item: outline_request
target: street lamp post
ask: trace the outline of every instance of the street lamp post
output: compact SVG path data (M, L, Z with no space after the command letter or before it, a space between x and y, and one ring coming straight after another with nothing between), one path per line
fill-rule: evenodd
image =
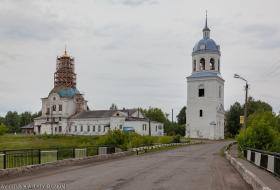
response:
M234 78L240 79L246 82L245 87L245 101L244 116L244 128L246 128L247 124L247 114L248 104L247 106L248 102L248 86L249 88L248 81L246 79L237 74L234 74Z

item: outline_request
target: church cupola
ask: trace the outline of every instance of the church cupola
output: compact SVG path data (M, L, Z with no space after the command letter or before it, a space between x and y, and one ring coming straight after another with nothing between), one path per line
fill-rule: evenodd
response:
M202 31L203 31L203 38L196 43L193 49L192 55L193 59L192 64L192 71L195 72L220 72L220 46L216 44L214 40L210 38L210 30L208 26L208 22L207 13L206 11L205 25Z

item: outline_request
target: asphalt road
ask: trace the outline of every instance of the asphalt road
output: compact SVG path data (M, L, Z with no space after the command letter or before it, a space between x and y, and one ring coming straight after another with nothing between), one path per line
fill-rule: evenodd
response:
M252 189L242 179L233 167L229 164L227 160L220 155L220 150L227 142L216 142L211 144L194 145L156 153L151 153L138 156L132 156L116 160L112 160L103 162L57 168L53 169L39 171L31 175L2 180L0 178L0 184L66 184L66 189L71 190L144 190L208 190L212 189L219 190L243 190Z

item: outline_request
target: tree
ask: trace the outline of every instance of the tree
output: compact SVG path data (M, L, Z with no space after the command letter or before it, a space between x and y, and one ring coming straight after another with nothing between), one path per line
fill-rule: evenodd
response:
M19 132L20 130L20 117L17 112L12 112L10 111L6 114L5 119L5 124L9 129L10 132Z
M118 108L116 104L112 103L112 104L109 109L112 110L118 110Z
M243 110L240 104L241 103L235 102L230 108L230 110L225 114L226 122L226 131L229 136L234 137L239 131L241 127L240 120L240 116L243 115Z
M241 106L240 103L236 102L230 107L230 110L226 112L225 116L226 120L226 127L225 125L227 135L234 137L239 131L242 126L241 127L240 120L240 116L243 116L244 114L244 106L246 105ZM253 114L259 112L268 112L272 113L272 107L267 103L260 100L254 100L254 98L250 97L248 99L248 111L247 113L248 117Z
M146 117L153 121L161 122L162 123L166 123L167 121L167 119L165 115L161 109L159 108L150 108L147 110L143 110L144 113Z
M268 111L272 112L272 106L267 103L260 100L255 100L254 98L250 97L248 99L248 116L256 112L263 112Z
M180 111L178 115L177 116L177 121L179 125L183 125L186 124L186 106L184 106Z
M0 123L0 136L5 134L8 130L8 128L2 123Z
M279 133L275 129L278 124L277 121L278 119L272 112L268 111L266 112L257 112L250 115L248 119L248 126L246 129L242 129L240 133L237 138L237 140L241 148L252 148L270 151L279 151L280 147L275 145L280 136Z
M33 122L33 116L31 112L26 112L22 113L19 115L20 119L20 127L24 126L32 122Z

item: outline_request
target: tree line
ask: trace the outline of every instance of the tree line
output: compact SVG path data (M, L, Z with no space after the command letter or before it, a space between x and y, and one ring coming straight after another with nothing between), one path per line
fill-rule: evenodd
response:
M34 118L39 117L41 114L41 112L34 113L28 112L19 113L15 111L9 111L4 117L0 117L0 134L2 130L3 131L11 133L20 132L20 127L24 126L34 121Z

